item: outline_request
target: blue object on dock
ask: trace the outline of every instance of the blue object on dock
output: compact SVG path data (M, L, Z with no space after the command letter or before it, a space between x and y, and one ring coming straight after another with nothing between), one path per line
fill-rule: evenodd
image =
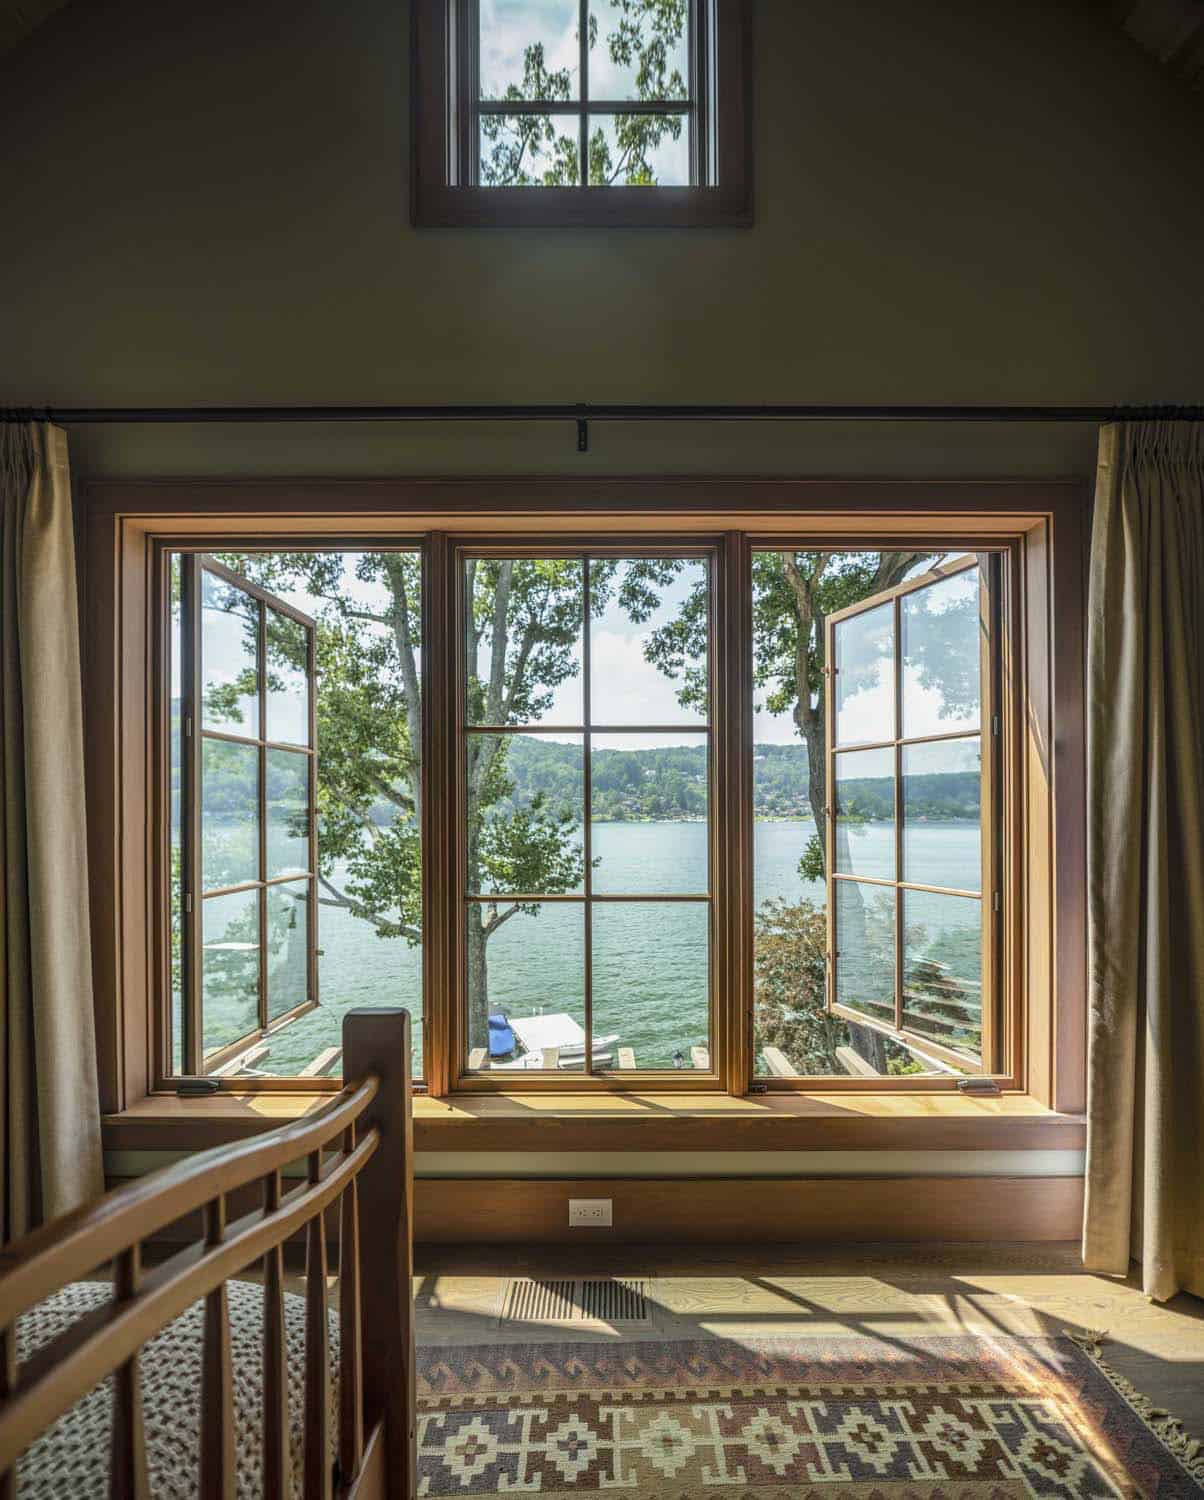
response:
M491 1058L503 1058L513 1053L517 1044L514 1033L505 1014L498 1013L488 1016L489 1040L489 1054Z

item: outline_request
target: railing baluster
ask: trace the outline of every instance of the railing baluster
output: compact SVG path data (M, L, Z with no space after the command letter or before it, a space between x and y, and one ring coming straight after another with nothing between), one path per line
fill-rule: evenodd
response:
M235 1464L233 1378L227 1287L224 1282L205 1297L201 1393L200 1464L200 1493L207 1500L235 1500ZM205 1244L209 1249L220 1245L225 1235L226 1216L224 1197L219 1197L206 1205L204 1212Z
M139 1356L135 1354L116 1369L114 1375L109 1487L110 1500L149 1500L149 1483L139 1373ZM120 1302L132 1300L137 1294L141 1278L140 1244L135 1244L116 1256L114 1267L114 1300Z
M305 1419L304 1448L304 1500L331 1500L331 1444L329 1388L329 1340L327 1290L327 1262L324 1215L318 1212L307 1224ZM307 1157L309 1183L316 1186L321 1176L321 1150L316 1150Z
M283 1246L277 1243L263 1258L264 1300L263 1327L263 1394L264 1428L263 1434L264 1500L292 1500L289 1391L285 1332ZM281 1176L276 1170L264 1178L265 1216L270 1217L281 1206Z
M341 1196L339 1249L340 1355L339 1470L342 1483L348 1485L358 1474L362 1457L363 1433L363 1378L361 1344L361 1309L359 1263L359 1209L357 1184L354 1177ZM346 1153L354 1150L357 1141L354 1122L344 1133L343 1148Z
M15 1325L0 1329L0 1402L7 1401L15 1392L17 1384L16 1334ZM16 1500L16 1466L0 1474L0 1500Z

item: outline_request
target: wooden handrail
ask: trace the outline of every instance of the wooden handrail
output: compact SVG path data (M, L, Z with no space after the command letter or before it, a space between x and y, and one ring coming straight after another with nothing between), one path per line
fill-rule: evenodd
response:
M322 1213L374 1153L379 1139L374 1131L324 1175L321 1182L286 1194L279 1211L270 1215L255 1209L230 1227L220 1245L185 1251L143 1275L139 1288L127 1301L112 1301L77 1320L25 1366L18 1379L16 1394L0 1413L0 1472L4 1471L41 1432L183 1312Z
M97 1201L48 1223L0 1253L0 1326L7 1326L63 1285L89 1275L135 1241L144 1240L215 1198L253 1183L328 1144L360 1116L376 1096L378 1081L371 1077L338 1095L332 1103L316 1113L240 1143L212 1148L110 1192Z

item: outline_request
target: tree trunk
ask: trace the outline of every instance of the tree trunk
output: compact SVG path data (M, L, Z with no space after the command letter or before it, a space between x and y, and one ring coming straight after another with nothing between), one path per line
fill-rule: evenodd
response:
M468 989L468 1046L470 1051L476 1047L488 1048L488 1026L489 1004L487 960L486 953L487 936L485 928L483 907L478 903L472 903L466 909L467 981Z

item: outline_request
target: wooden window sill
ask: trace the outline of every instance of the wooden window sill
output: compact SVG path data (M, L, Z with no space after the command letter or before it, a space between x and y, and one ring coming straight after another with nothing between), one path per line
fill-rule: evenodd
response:
M417 1097L413 1103L416 1151L694 1151L911 1149L970 1150L1082 1149L1085 1143L1085 1117L1051 1112L1030 1096L1011 1094L990 1098L905 1094L777 1094L736 1098L723 1094L515 1095ZM104 1143L108 1150L193 1150L244 1138L324 1106L331 1093L227 1092L202 1099L150 1094L125 1111L104 1118Z

